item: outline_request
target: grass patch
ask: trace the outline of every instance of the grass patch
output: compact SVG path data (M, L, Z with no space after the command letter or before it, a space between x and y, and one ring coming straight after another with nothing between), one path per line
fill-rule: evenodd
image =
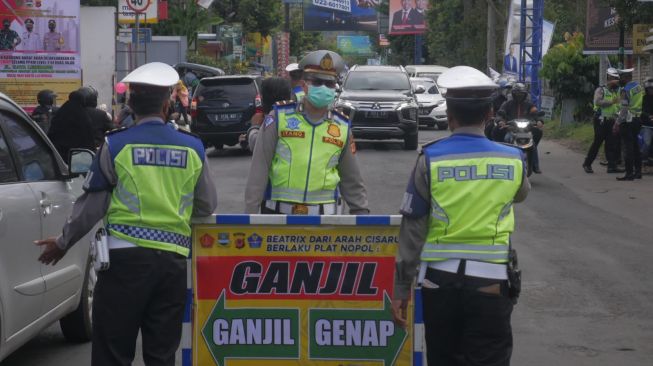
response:
M591 144L594 136L593 124L589 122L581 123L574 123L561 125L559 120L552 120L544 124L544 138L553 139L570 148L579 152L586 152Z

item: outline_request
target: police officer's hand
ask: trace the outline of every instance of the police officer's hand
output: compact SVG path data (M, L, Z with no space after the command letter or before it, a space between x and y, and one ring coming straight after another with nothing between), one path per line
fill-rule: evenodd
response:
M51 265L56 265L59 261L66 253L66 251L59 248L56 243L56 238L47 238L49 239L35 241L36 245L45 247L45 249L39 257L38 260L46 265L53 264Z
M498 127L502 129L506 127L506 125L505 121L499 121L498 123Z
M536 123L536 127L541 129L542 127L543 129L543 122L541 121L537 121Z
M392 303L393 321L399 326L403 328L407 328L407 311L408 299L392 299Z

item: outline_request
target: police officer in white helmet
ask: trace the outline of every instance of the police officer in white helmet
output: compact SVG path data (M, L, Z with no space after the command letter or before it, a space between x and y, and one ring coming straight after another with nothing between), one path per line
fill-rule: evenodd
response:
M149 366L174 366L175 354L180 342L187 283L186 259L190 252L191 239L190 216L207 216L213 213L217 203L215 188L210 176L202 142L195 136L166 124L168 106L171 89L178 81L178 74L171 66L155 62L140 66L121 81L130 86L129 105L136 116L136 126L107 133L84 183L84 193L75 203L72 216L68 219L60 236L36 242L46 248L38 259L45 264L55 264L66 254L66 250L84 236L100 221L104 221L108 234L109 268L98 273L93 304L92 366L131 365L134 357L137 335L142 334L144 362Z
M482 72L467 66L457 66L440 75L437 85L447 89L447 113L452 136L424 145L411 176L401 207L403 217L400 231L392 308L395 320L399 325L406 326L408 300L415 275L421 284L428 364L432 366L476 365L508 366L512 352L511 312L519 290L519 276L510 259L510 236L514 228L513 203L524 201L531 186L524 172L524 156L518 148L487 140L483 130L484 122L491 117L493 95L498 87Z

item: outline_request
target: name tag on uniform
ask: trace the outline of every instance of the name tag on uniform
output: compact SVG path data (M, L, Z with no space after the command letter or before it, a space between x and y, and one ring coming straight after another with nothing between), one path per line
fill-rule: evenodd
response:
M323 137L322 140L325 143L327 143L335 145L341 148L344 146L344 142L341 140L335 138L329 137Z
M187 150L166 148L146 147L134 147L132 149L133 165L142 165L179 168L186 168L187 164Z

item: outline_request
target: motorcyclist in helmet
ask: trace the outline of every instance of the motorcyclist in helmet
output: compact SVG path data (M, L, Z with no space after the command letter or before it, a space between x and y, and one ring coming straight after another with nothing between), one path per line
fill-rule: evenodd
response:
M99 147L104 141L105 132L112 130L114 126L112 119L106 112L97 108L98 102L98 92L93 86L85 86L79 89L79 91L83 96L84 107L91 121L94 141L96 147Z
M47 90L42 90L37 94L37 98L38 106L32 111L31 116L33 120L37 123L46 134L48 132L52 118L58 109L55 105L56 105L56 99L57 95L54 91L45 89Z
M496 113L499 110L503 103L509 100L510 94L513 84L510 80L502 79L498 81L499 89L494 97L493 104L493 112L494 118L489 119L486 123L485 128L485 136L492 140L492 133L496 125L496 121L498 120Z
M534 115L538 112L537 107L528 100L528 87L523 83L515 83L512 88L511 93L512 99L505 102L501 105L497 114L501 116L500 121L494 129L492 135L494 141L503 142L508 131L506 122L519 118L527 118ZM533 172L539 174L541 173L537 151L537 147L542 137L543 133L542 128L544 123L539 119L532 130L534 146L533 153Z

